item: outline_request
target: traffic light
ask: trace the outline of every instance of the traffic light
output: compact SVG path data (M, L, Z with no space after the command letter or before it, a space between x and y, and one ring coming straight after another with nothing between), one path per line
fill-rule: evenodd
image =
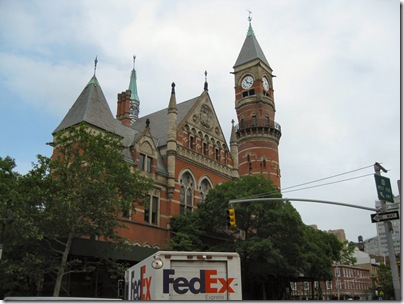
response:
M227 210L227 227L230 228L235 228L237 227L236 222L236 218L235 209L233 208L231 208Z

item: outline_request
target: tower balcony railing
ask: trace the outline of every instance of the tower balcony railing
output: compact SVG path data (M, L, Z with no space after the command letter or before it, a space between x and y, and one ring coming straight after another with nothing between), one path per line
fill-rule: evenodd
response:
M281 125L276 122L272 120L266 119L262 119L252 118L247 120L245 119L243 120L237 125L235 127L236 132L254 128L267 128L274 129L280 132L281 134Z

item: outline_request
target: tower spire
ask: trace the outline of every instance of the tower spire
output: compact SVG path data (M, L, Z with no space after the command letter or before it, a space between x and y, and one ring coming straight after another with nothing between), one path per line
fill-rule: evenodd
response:
M136 73L135 66L136 55L133 55L133 67L130 80L129 89L131 91L130 102L130 113L129 115L132 123L137 120L139 116L140 106L140 100L138 95L137 86L137 77Z

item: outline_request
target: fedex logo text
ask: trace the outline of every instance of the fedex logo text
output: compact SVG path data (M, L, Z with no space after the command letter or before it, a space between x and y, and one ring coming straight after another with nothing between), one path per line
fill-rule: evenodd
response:
M146 270L146 266L142 266L141 269L140 279L136 280L135 274L135 270L131 272L131 296L130 298L134 300L151 300L150 289L152 279L151 275L150 277L145 277Z
M184 277L178 277L176 278L170 277L175 275L175 269L164 269L163 272L163 293L169 293L169 287L171 283L174 290L177 294L186 294L188 291L194 294L205 293L223 293L227 291L230 293L236 292L231 288L230 284L233 282L234 278L230 278L226 279L217 277L217 270L200 270L200 274L199 277L195 277L188 279ZM220 286L215 287L217 283Z

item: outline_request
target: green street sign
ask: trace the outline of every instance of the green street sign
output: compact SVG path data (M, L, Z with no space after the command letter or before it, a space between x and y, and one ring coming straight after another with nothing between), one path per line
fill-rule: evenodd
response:
M378 175L374 174L376 184L377 192L379 200L394 203L394 199L389 178Z

